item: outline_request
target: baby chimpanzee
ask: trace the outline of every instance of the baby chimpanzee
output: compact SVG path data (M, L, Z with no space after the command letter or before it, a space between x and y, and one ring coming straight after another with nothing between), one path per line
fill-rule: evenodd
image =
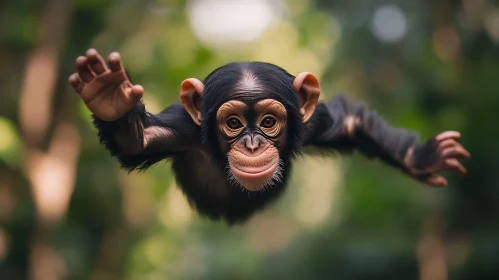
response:
M436 186L446 186L448 181L437 173L451 169L465 175L466 171L458 159L468 159L471 155L457 142L461 133L450 131L444 132L420 145L417 133L392 127L361 103L354 103L342 96L337 96L327 103L318 103L320 92L318 79L311 73L304 72L294 76L274 64L258 62L243 62L227 64L213 71L203 81L193 78L186 79L181 83L180 100L157 115L147 113L141 100L143 88L132 83L127 76L118 53L110 53L107 65L95 49L89 49L85 56L78 57L76 62L77 72L70 76L69 81L93 114L95 126L100 140L125 170L144 169L163 159L172 159L177 182L193 206L201 213L213 219L223 218L230 223L243 221L277 197L285 187L289 176L292 159L308 146L324 151L333 149L342 152L357 150L370 157L377 157L422 182Z

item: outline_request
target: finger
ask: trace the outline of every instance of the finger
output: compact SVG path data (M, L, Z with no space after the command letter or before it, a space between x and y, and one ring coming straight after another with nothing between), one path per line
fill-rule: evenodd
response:
M108 58L109 68L112 70L110 71L117 72L123 70L124 68L122 63L120 54L118 52L114 52L110 54Z
M425 182L430 185L438 187L446 187L448 184L448 182L444 177L440 176L434 176L427 178Z
M454 157L465 160L470 159L471 156L469 152L465 150L462 146L457 146L459 147L446 148L448 149L443 150L442 155L444 158Z
M104 73L107 69L107 67L103 59L100 55L95 49L91 48L92 49L87 50L86 54L90 67L94 73L98 75Z
M88 61L86 57L84 56L79 56L76 60L76 66L78 74L83 82L86 83L90 82L93 78L94 77L89 68Z
M76 91L77 93L81 93L82 89L83 91L84 84L80 79L78 73L73 73L69 78L68 80L69 82Z
M459 132L455 131L447 131L442 133L438 135L437 135L435 139L440 142L441 141L448 139L456 139L456 140L461 138L461 134Z
M459 146L462 147L462 145L455 140L453 139L446 139L448 140L444 140L439 144L439 148L442 150L446 148L452 147L457 146L455 147Z
M455 170L462 175L465 175L467 172L463 165L456 159L449 159L445 160L445 163L448 168L445 169L451 170Z

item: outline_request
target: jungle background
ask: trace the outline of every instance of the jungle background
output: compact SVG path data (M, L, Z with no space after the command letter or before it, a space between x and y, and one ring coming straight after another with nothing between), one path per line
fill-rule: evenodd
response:
M499 279L499 1L475 0L404 1L400 0L223 0L188 1L172 0L17 0L1 0L0 5L0 279L368 279ZM365 100L392 124L418 131L424 140L444 130L462 131L462 142L473 156L465 165L469 172L464 178L448 173L449 188L430 188L377 161L360 156L323 158L307 156L297 160L289 188L283 198L244 224L232 227L200 217L192 211L175 183L167 161L145 172L126 174L98 143L89 112L66 81L75 70L75 59L92 46L105 55L118 50L134 82L145 86L144 100L149 111L156 113L177 100L181 81L189 77L203 78L211 71L224 63L241 60L260 60L274 63L294 74L304 71L316 72L322 83L324 101L342 91L355 100Z

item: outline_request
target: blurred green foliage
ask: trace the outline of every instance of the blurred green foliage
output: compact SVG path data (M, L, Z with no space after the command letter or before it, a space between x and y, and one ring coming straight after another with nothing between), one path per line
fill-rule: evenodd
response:
M325 0L254 1L260 3L271 3L280 13L255 40L243 43L218 40L207 41L199 38L194 21L195 6L203 1L157 0L97 1L75 0L68 9L69 16L56 67L57 79L50 102L54 116L38 150L48 152L59 121L68 121L77 129L80 143L72 194L64 216L43 235L54 252L60 279L470 279L499 279L499 151L498 140L499 97L499 1L473 0L412 1L390 0ZM369 161L361 156L325 158L307 157L298 159L288 191L282 199L252 219L248 224L232 227L200 217L190 208L175 184L169 163L161 163L145 172L126 174L99 144L90 121L90 113L69 87L66 79L74 70L74 60L91 46L104 54L119 50L132 80L144 86L146 106L153 114L177 100L180 82L187 77L203 78L216 67L233 60L263 60L282 66L295 75L299 71L313 71L321 77L324 100L341 91L357 100L364 99L392 124L420 132L423 140L445 130L461 130L463 144L472 153L472 160L466 163L469 174L462 178L449 174L450 186L444 189L434 189L421 185L377 161ZM0 166L0 279L33 279L33 245L41 230L29 171L30 151L23 143L22 121L19 115L27 65L39 42L44 15L53 1L0 1ZM200 24L208 28L209 24L230 18L229 9ZM52 170L51 179L58 180L57 170ZM247 17L255 16L248 7ZM215 10L218 1L210 0Z

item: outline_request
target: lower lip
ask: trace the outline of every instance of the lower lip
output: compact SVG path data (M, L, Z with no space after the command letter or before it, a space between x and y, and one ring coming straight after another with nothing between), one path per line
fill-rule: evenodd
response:
M273 174L278 164L278 163L276 160L270 167L258 172L248 172L244 171L237 167L231 164L230 165L231 168L238 173L246 177L259 177L267 175L270 175L267 173Z
M276 170L278 165L278 161L276 160L270 167L263 170L259 172L248 172L244 171L237 167L229 163L229 164L236 179L240 178L242 181L247 180L258 180L263 182L266 181L271 178ZM260 189L263 187L263 183L260 188L256 189L252 189L248 188L249 190L256 191Z

